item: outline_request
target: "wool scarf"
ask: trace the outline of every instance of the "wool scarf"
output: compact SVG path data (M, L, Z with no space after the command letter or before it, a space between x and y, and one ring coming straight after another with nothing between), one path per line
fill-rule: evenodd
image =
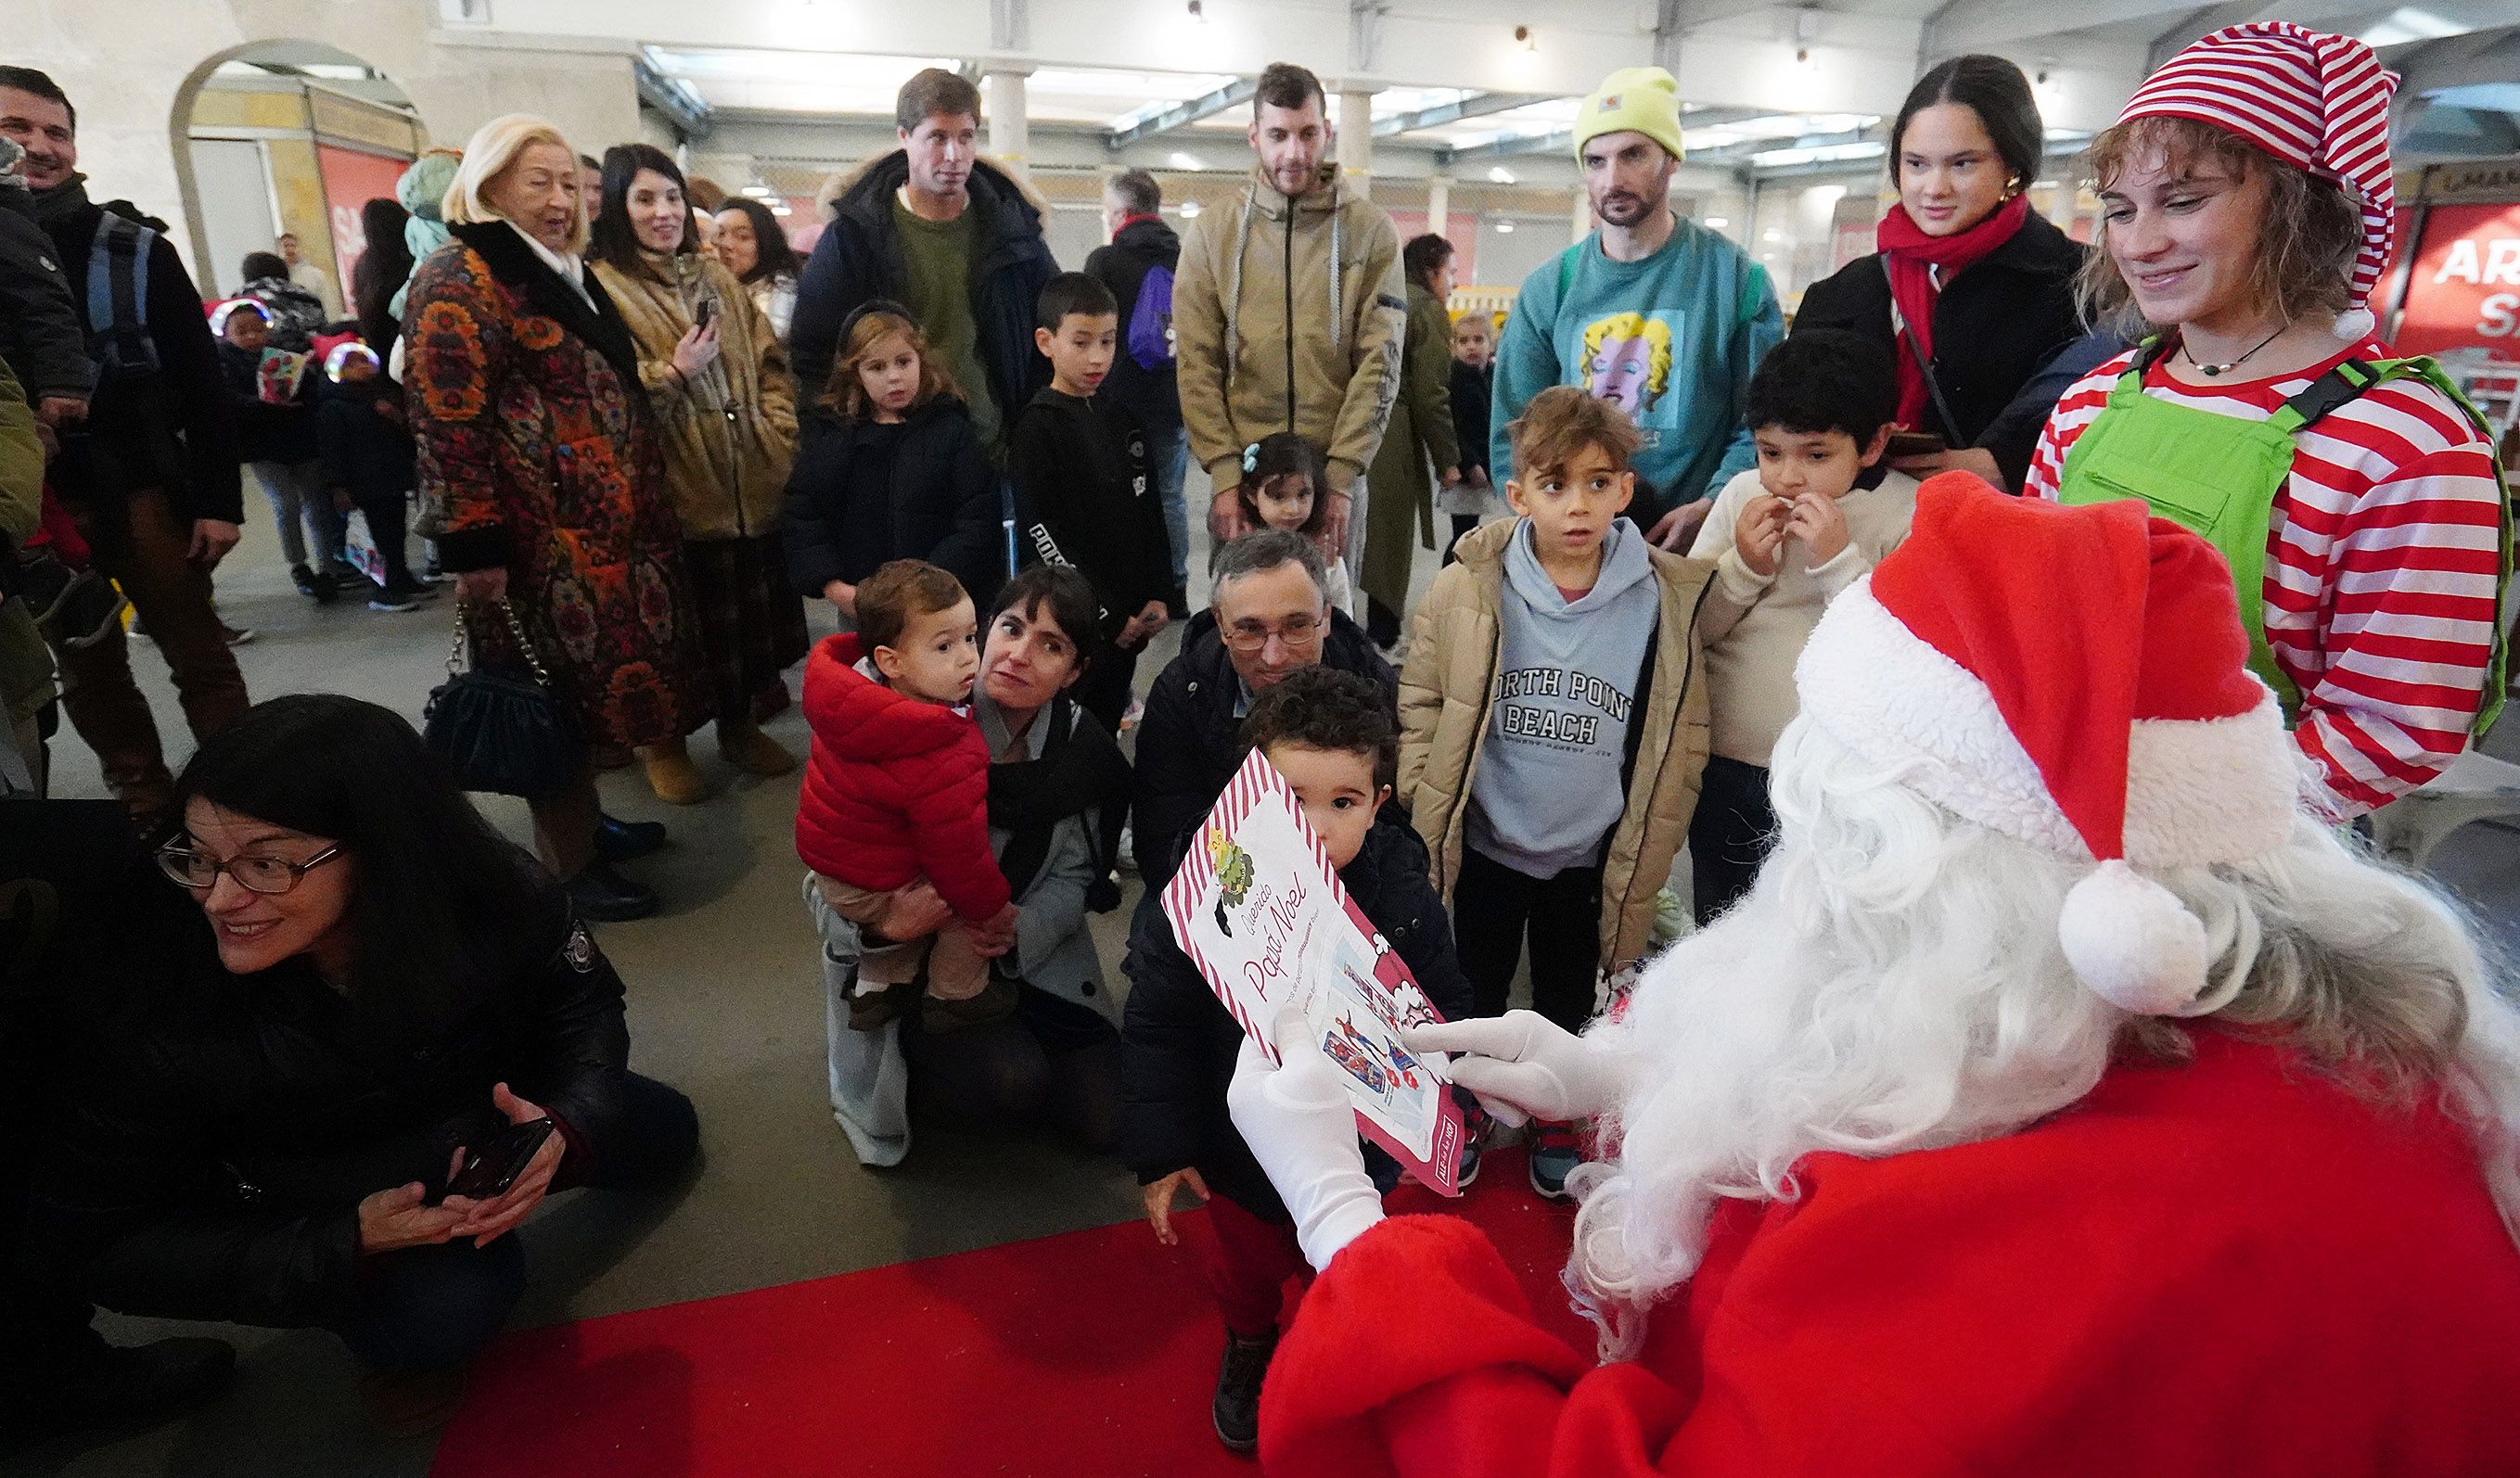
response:
M1940 283L1946 283L2009 241L2028 218L2029 198L2016 196L1969 229L1944 237L1929 236L1916 226L1902 204L1893 206L1876 227L1876 245L1884 261L1893 300L1915 348L1913 352L1897 352L1898 424L1909 428L1923 426L1929 392L1919 361L1933 359L1932 319Z

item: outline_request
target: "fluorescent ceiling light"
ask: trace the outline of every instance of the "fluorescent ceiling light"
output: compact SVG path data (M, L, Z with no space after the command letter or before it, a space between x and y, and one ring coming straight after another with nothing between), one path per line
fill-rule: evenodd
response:
M1196 218L1201 212L1201 208L1197 201L1187 201L1182 202L1178 208L1181 216L1185 219Z
M771 188L763 183L756 182L741 186L741 193L745 196L757 198L766 198L773 194Z
M2438 39L2464 34L2477 28L2471 24L2447 19L2430 11L2412 8L2401 8L2391 11L2358 37L2367 45L2378 47L2424 39Z
M1707 228L1720 230L1729 226L1729 218L1721 216L1711 216L1703 219L1702 224Z
M1755 167L1781 167L1815 163L1837 162L1879 157L1885 151L1885 146L1877 142L1858 142L1845 144L1778 149L1759 152L1750 156L1749 162Z
M1496 224L1496 231L1500 234L1511 234L1515 229L1514 223L1509 220L1499 220Z
M1203 161L1197 157L1186 151L1174 151L1167 157L1168 164L1173 168L1186 171L1199 171L1205 168Z
M1488 177L1494 184L1510 185L1516 183L1516 177L1510 170L1502 165L1492 166L1488 172Z

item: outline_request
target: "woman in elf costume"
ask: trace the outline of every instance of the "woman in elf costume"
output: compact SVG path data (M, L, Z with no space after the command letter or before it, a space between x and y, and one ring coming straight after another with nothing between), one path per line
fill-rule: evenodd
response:
M2024 492L2072 504L2135 497L2212 541L2231 564L2251 644L2251 667L2280 697L2307 767L2304 799L2336 821L2362 815L2440 774L2497 712L2502 693L2499 597L2510 566L2508 502L2483 423L2430 359L2389 359L2366 304L2388 260L2395 228L2387 110L2396 81L2364 43L2284 22L2248 22L2207 35L2151 75L2091 151L2103 203L2103 236L2083 282L2093 316L2149 327L2153 336L2076 383L2059 402L2031 464Z

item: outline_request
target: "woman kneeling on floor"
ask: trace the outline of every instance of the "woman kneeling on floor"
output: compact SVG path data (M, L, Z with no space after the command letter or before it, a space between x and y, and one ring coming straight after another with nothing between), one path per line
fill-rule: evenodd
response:
M39 1187L39 1214L58 1276L105 1308L137 1315L334 1330L363 1362L370 1415L388 1430L425 1431L453 1414L465 1361L498 1333L521 1293L526 1262L515 1231L550 1193L574 1187L667 1188L696 1156L697 1115L681 1092L629 1071L622 983L547 872L483 822L402 717L347 696L302 694L265 702L204 744L177 782L174 829L156 855L160 871L200 906L157 945L132 947L124 974L148 1000L76 1074L55 1179Z
M1130 786L1130 769L1114 742L1069 696L1095 652L1099 608L1089 584L1072 568L1035 565L1005 584L984 629L980 676L970 705L992 755L987 801L991 843L1019 912L1014 944L992 967L1019 988L1015 1012L998 1021L938 1036L921 1031L917 1010L858 1030L850 1022L857 959L876 934L907 940L936 929L950 911L924 881L899 891L883 922L867 931L831 909L808 873L802 892L822 937L827 1005L830 1093L834 1115L862 1162L872 1166L898 1165L910 1146L908 1104L914 1083L922 1101L966 1120L1016 1124L1049 1121L1090 1148L1111 1142L1118 1104L1118 1004L1108 987L1085 916L1117 906L1111 856Z

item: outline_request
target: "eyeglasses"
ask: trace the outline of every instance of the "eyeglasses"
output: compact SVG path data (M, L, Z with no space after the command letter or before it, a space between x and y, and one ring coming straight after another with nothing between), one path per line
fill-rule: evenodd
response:
M1224 630L1223 639L1230 649L1246 653L1261 651L1273 636L1290 649L1308 648L1321 640L1325 623L1315 615L1295 615L1275 628L1253 623L1238 623Z
M209 890L223 872L248 891L266 895L284 894L294 888L307 873L339 856L342 849L338 843L301 863L263 855L248 854L225 860L198 850L171 845L160 848L156 855L162 873L177 883L193 890Z

